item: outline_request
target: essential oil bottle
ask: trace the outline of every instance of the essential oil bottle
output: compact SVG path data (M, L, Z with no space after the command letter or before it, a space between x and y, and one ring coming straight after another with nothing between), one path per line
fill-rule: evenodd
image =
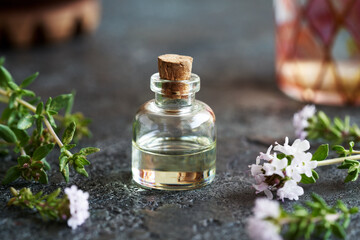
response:
M187 190L202 187L213 181L216 169L216 137L215 116L211 108L204 103L195 99L195 93L200 90L200 79L198 75L191 73L193 59L191 57L172 54L167 54L158 57L158 64L159 72L151 75L151 89L155 94L155 99L149 101L140 107L135 117L133 124L132 151L132 175L135 182L146 188L166 190Z

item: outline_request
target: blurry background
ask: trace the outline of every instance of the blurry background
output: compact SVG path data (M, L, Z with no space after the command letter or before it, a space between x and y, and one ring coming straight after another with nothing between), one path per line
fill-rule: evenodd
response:
M88 116L94 119L93 130L96 138L128 132L131 120L139 106L154 96L149 87L149 79L152 73L157 72L157 56L166 53L177 53L194 57L193 71L201 77L201 90L197 97L212 106L216 113L226 106L227 111L237 111L240 105L254 106L265 97L251 91L260 88L265 91L261 95L266 94L266 88L276 89L274 70L274 30L272 2L259 0L237 1L228 1L224 2L204 0L194 1L162 1L158 0L146 1L133 0L125 1L108 0L102 2L102 17L99 29L91 36L83 35L63 43L42 45L26 49L0 49L0 55L7 57L6 66L18 81L39 70L40 76L31 87L44 97L57 95L76 89L77 95L74 110L81 110ZM100 121L105 121L107 126L96 131Z

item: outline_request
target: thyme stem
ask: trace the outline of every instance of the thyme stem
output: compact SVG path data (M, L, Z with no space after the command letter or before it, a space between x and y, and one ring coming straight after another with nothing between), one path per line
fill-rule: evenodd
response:
M53 137L54 137L55 141L60 148L64 146L63 144L55 132L50 123L46 118L44 118L44 122L50 133ZM21 99L17 98L16 97L16 102L24 106L30 110L35 113L36 111L36 107L25 101ZM7 92L1 88L0 89L0 95L2 95L9 99L11 95L11 92ZM69 150L65 151L65 152L68 157L72 157L73 155Z
M354 155L352 156L344 157L329 159L328 160L318 161L317 167L318 166L323 166L335 164L344 162L346 159L351 160L360 160L360 155Z

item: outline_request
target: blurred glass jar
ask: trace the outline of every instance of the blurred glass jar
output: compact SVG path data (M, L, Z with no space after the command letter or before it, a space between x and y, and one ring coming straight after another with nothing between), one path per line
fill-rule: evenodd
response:
M274 0L276 27L276 70L279 87L284 93L293 98L303 101L312 102L320 104L339 105L349 104L360 105L360 0Z

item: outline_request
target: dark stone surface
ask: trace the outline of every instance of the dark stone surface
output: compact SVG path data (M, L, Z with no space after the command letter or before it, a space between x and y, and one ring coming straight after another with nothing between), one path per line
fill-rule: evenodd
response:
M40 47L29 50L0 50L0 54L7 57L6 65L18 81L37 70L41 73L39 79L30 88L45 98L76 90L77 94L74 109L93 119L92 130L94 137L81 142L82 146L92 145L101 148L101 152L90 158L92 164L88 168L91 177L86 178L72 174L71 182L66 185L57 170L57 154L48 159L52 164L49 186L17 181L12 185L17 188L31 187L35 192L41 190L49 192L59 187L64 188L73 184L90 193L90 218L84 225L73 231L64 224L51 222L44 223L34 212L5 207L10 194L7 186L0 186L0 239L212 239L247 239L244 229L256 196L252 188L247 166L254 162L259 151L265 151L272 141L281 141L285 136L294 137L291 122L293 113L301 108L302 104L287 98L277 88L274 75L273 22L271 1L254 0L230 1L175 1L144 1L134 0L122 1L108 0L103 2L103 23L95 36L81 37L64 44ZM131 121L138 107L154 96L149 87L149 78L156 70L157 56L166 53L179 53L194 56L194 72L200 75L202 81L201 90L197 97L210 105L217 116L218 140L217 177L211 185L199 190L180 192L167 192L143 190L132 183L130 170L131 154ZM345 172L332 167L324 167L319 170L321 178L317 184L304 186L305 194L299 202L309 200L311 191L320 194L332 205L339 199L352 206L360 206L358 182L343 184ZM357 108L319 107L332 115L350 114L353 120L358 121L360 112ZM355 239L359 233L360 219L357 215L349 228L349 239ZM14 159L8 157L0 160L0 177L4 176L6 169L14 163ZM287 201L282 205L289 210L295 202Z

